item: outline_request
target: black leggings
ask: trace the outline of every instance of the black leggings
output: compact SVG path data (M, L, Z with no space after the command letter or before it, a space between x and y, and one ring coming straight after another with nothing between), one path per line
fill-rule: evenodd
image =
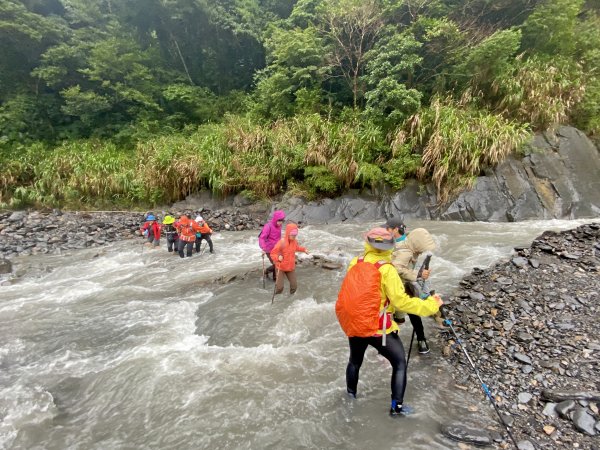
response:
M406 364L404 348L398 334L395 332L387 335L386 342L386 346L382 346L382 337L349 337L350 356L346 372L347 391L352 394L356 395L359 376L359 371L363 361L365 351L370 344L373 347L384 357L389 361L392 366L391 389L391 399L402 405L406 386Z
M412 325L418 341L426 340L423 323L421 317L417 315L408 314L408 316ZM415 292L415 291L410 283L404 283L406 293L413 297L418 297Z

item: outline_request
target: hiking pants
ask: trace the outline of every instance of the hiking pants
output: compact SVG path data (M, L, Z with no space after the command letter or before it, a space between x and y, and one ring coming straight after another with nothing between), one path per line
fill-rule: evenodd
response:
M417 341L421 341L426 340L423 323L421 317L416 315L410 314L408 314L411 323L415 332L417 339Z
M206 240L208 244L210 253L214 253L213 243L211 239L211 234L202 234L201 236L196 238L195 245L196 253L200 252L202 240Z
M154 233L150 231L148 234L147 241L148 242L153 246L157 246L158 247L160 243L160 238L158 239L155 238Z
M406 364L404 348L397 332L394 332L387 335L386 340L386 346L382 346L382 340L381 336L366 337L349 337L350 355L346 371L347 392L356 396L359 377L359 371L363 361L365 351L370 344L373 347L384 357L389 361L392 366L391 389L391 399L396 400L399 404L403 403L407 377L406 372Z
M296 270L287 272L286 271L276 270L276 277L275 294L281 294L284 289L284 275L289 280L290 288L290 294L294 294L297 289L297 281L295 271Z
M413 314L408 314L411 323L415 332L417 339L417 341L421 341L426 340L423 323L421 317ZM405 290L408 295L415 297L416 295L410 283L404 283Z
M167 248L168 252L178 251L178 240L175 233L171 233L171 234L167 233L166 240L167 238Z
M273 274L273 279L274 281L276 277L275 273L276 273L274 264L269 252L264 253L267 257L270 263L270 266L265 269L264 277L267 278L269 277L268 274L271 273Z
M178 242L178 248L179 256L184 259L184 248L186 248L186 254L185 256L191 257L192 255L193 246L194 242L192 241L188 242L181 239L179 239Z

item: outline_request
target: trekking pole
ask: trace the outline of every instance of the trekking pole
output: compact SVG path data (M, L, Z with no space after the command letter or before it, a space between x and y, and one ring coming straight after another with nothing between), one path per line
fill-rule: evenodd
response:
M262 252L262 279L263 289L266 289L265 280L265 264L264 257L265 259L265 254L266 253Z
M483 380L478 369L469 355L462 341L458 336L452 324L451 320L447 318L443 304L440 308L441 315L444 320L444 324L448 325L453 335L460 346L471 367L479 380L481 384L482 389L494 408L499 418L501 423L505 428L516 449L518 445L507 424L502 416L499 408L488 387Z
M273 292L271 303L272 304L274 303L274 299L277 287L277 279L278 281L280 271L279 268L277 268L275 274L275 283L274 287Z

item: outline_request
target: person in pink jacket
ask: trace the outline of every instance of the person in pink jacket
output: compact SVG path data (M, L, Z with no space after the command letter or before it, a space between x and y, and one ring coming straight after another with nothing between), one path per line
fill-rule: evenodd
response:
M267 278L269 273L273 273L273 280L275 280L275 267L270 254L272 250L281 238L282 226L285 219L285 212L282 210L275 210L270 221L265 224L259 235L259 245L262 250L269 260L271 264L265 271L266 272L262 275Z

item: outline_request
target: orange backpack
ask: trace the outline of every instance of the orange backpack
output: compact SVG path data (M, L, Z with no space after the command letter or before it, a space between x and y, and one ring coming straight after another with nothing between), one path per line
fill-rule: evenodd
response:
M338 320L343 330L348 337L368 337L373 336L382 328L382 338L385 346L386 329L389 323L388 314L384 314L386 308L380 310L381 302L380 285L381 279L380 266L390 263L386 261L380 261L374 264L366 262L360 257L357 262L348 272L342 283L338 296L335 309Z

